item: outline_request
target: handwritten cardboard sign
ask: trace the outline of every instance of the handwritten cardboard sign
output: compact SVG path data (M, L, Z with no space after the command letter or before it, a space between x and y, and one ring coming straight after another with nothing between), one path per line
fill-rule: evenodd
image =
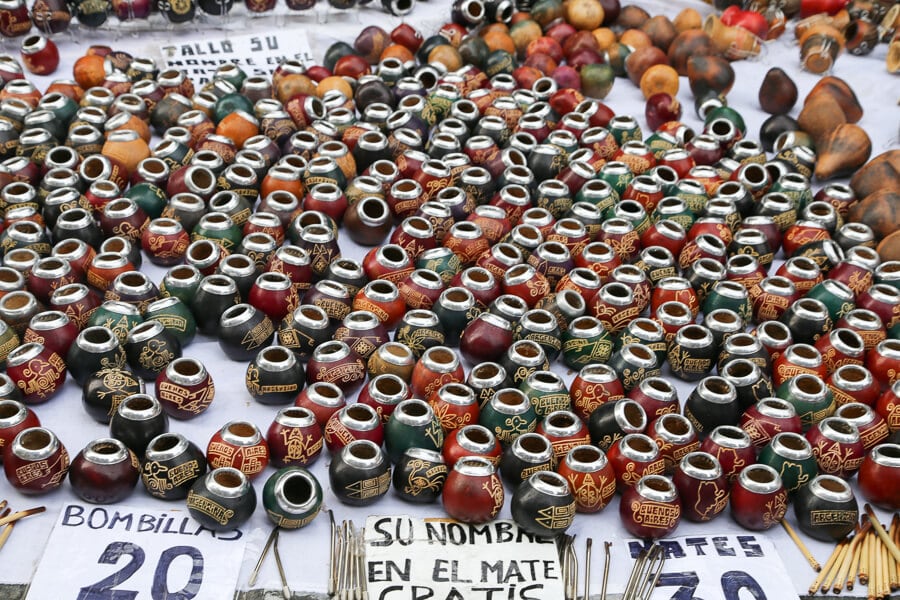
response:
M373 600L427 599L432 600L541 600L564 597L562 582L555 542L551 539L539 538L522 531L513 521L496 521L480 525L466 524L447 519L422 519L405 516L373 517L367 519L365 528L366 564L369 598Z
M121 506L95 506L68 504L62 508L28 592L27 600L107 600L111 598L131 598L135 600L161 600L167 598L191 598L195 600L219 600L233 597L244 552L244 534L240 529L218 534L201 526L182 510L150 510Z
M211 80L217 68L224 64L233 63L240 67L250 76L271 76L279 64L287 59L298 60L306 64L313 64L313 55L306 32L301 29L291 29L289 33L283 32L229 36L225 38L203 38L199 41L189 41L169 44L161 48L163 59L167 67L182 70L196 83L203 84Z
M764 600L785 600L798 597L793 584L773 544L762 536L747 533L743 535L709 535L687 536L658 541L664 553L665 561L657 586L651 596L651 600L738 600L743 599ZM646 545L640 540L630 540L625 543L625 552L634 559Z

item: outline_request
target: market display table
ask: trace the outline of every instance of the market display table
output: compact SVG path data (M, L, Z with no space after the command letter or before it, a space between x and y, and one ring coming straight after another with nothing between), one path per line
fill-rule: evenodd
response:
M78 573L67 568L66 555L76 565L88 554L89 562L102 564L96 536L140 544L142 523L184 546L189 538L200 539L210 533L198 531L181 502L168 504L150 497L140 484L123 506L71 507L80 504L68 485L43 497L23 497L0 478L0 495L16 510L38 505L47 506L47 513L20 521L0 555L0 599L20 599L43 556L51 554L60 561L55 571L42 564L41 577L56 577L57 595L28 596L40 600L74 598L77 590L93 583L99 570ZM277 49L250 48L261 56L278 56L278 43L294 57L305 43L318 61L333 40L351 42L364 25L379 24L389 31L401 21L377 10L374 4L345 16L329 10L326 22L304 24L281 17L243 20L233 15L224 30L184 28L136 34L112 30L80 33L75 41L64 34L58 38L63 63L53 77L70 77L72 64L93 43L104 43L137 56L153 56L160 60L163 47L169 56L184 55L183 44L193 49L198 61L216 61L221 39L242 38L235 52L241 53L247 35L259 34ZM763 551L784 564L796 594L804 594L815 574L780 527L762 534L746 532L725 515L705 525L683 522L675 534L680 539L695 539L672 550L680 572L702 572L707 552L744 553L748 570L752 570L752 554ZM201 447L228 421L239 419L253 422L265 432L276 411L253 401L244 386L246 364L228 361L214 340L199 336L183 353L204 363L215 381L217 393L210 410L191 421L171 421L170 430L182 433ZM900 79L885 72L886 45L880 45L868 57L839 56L832 73L850 83L866 111L860 124L872 137L873 155L898 145ZM774 65L785 69L797 83L801 100L819 77L799 70L799 50L790 32L768 44L758 59L733 63L738 79L727 100L744 115L750 137L755 138L766 115L758 108L757 93L764 74ZM287 579L295 598L323 598L328 574L330 523L324 511L305 529L282 531L279 544ZM247 580L272 526L260 507L246 525L232 535L238 542L213 544L219 553L204 556L207 576L223 565L237 574L237 588L244 598L280 597L281 584L273 559L265 560L256 586L271 591L247 590ZM619 522L617 499L604 511L594 515L578 514L569 533L576 536L576 548L582 561L584 540L589 537L594 541L592 598L599 594L605 540L613 543L609 588L612 598L623 591L632 563L626 540L630 538ZM109 435L106 427L92 420L81 407L81 389L70 379L61 395L37 409L43 425L55 432L73 456L91 440ZM328 487L326 454L311 468L325 489L324 506L332 510L338 523L348 519L361 528L369 515L407 515L414 518L444 517L440 504L421 506L403 503L392 494L368 508L352 508L339 503ZM640 90L625 79L619 79L605 101L618 113L634 115L643 125L644 102ZM419 4L406 20L423 32L432 32L449 19L449 3L434 1ZM691 5L705 15L713 9L700 1L640 1L651 14L663 13L673 17L683 8ZM75 525L65 548L46 547L55 523L66 520ZM683 121L698 130L703 124L692 111L693 99L683 77L678 97L685 109ZM152 555L148 547L136 578L159 567L160 554ZM833 549L832 545L806 540L813 554L823 563ZM344 255L361 261L367 249L341 239ZM694 386L670 377L667 366L663 373L675 384L683 402ZM144 260L144 269L154 282L160 281L164 271ZM656 593L652 598L691 597L671 594L680 588L670 587ZM125 511L145 512L144 522L136 513L130 529L125 527ZM569 383L574 375L559 363L553 366ZM466 548L447 553L448 561L464 557ZM107 574L123 566L110 559ZM270 473L266 472L256 484L257 494ZM499 517L510 519L508 501ZM513 598L549 598L545 596L509 595ZM36 78L44 86L52 77ZM854 595L865 595L858 586ZM66 505L70 513L59 515ZM783 598L793 595L785 588ZM789 507L788 520L795 521ZM413 595L403 598L430 598ZM401 596L382 596L394 600Z

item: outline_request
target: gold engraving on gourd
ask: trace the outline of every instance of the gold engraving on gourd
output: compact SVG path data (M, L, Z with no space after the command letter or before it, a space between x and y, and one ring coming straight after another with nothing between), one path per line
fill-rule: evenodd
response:
M796 480L797 482L796 486L791 489L798 489L807 483L810 477L809 473L806 472L801 464L789 461L785 461L782 465L779 473L783 481ZM797 472L796 476L794 476L793 472Z
M245 334L241 341L241 345L245 346L247 350L254 350L260 347L267 341L274 331L274 326L269 318L266 318L255 326Z
M636 501L631 503L632 517L635 523L651 528L668 529L675 525L680 515L680 509L676 506L653 501L648 501L640 502Z
M490 515L492 518L496 516L502 507L504 499L504 494L503 487L498 478L490 478L482 484L482 488L489 494L494 503Z
M536 523L550 530L561 529L567 528L574 520L576 509L575 501L565 506L550 506L538 510L535 520Z
M432 420L424 432L425 437L431 441L435 448L442 448L444 439L443 431L439 422L436 418Z
M163 341L157 340L150 340L142 349L139 356L139 362L141 366L153 371L160 371L175 358L174 353L168 348L168 344Z
M321 450L324 441L321 437L313 442L314 438L312 434L304 434L296 428L282 430L281 435L287 451L286 459L289 461L297 461L304 462L316 454Z
M787 494L782 492L776 495L777 496L765 504L765 511L762 518L764 524L768 527L782 520L786 512L786 506Z
M225 507L210 499L199 495L192 490L188 493L187 502L187 507L192 508L210 517L214 520L222 525L226 525L234 515L234 511Z
M23 377L16 382L26 396L36 395L42 399L47 398L54 389L65 369L65 364L57 354L52 353L48 360L39 357L28 361L22 372Z
M444 464L434 465L431 462L420 459L413 459L407 465L410 471L407 481L403 488L403 492L408 495L417 496L424 492L439 493L442 488L447 476L447 468Z
M184 333L187 328L187 322L186 318L175 315L167 315L157 315L152 318L161 323L167 329Z
M830 443L825 440L820 440L813 448L817 461L822 471L826 473L835 473L845 470L853 470L861 464L863 459L862 457L852 458L853 450L850 446L845 448L838 442L834 442Z
M814 510L810 512L811 525L825 525L838 524L855 523L858 517L858 511L832 510Z
M451 410L450 406L440 402L434 404L432 408L441 428L450 431L461 427L468 424L472 421L472 414L468 410L461 413L457 413Z
M698 497L694 507L694 511L699 517L699 521L708 521L723 511L728 501L728 495L726 491L720 487L713 481L704 481L699 484L697 493ZM709 487L713 487L712 502L706 503L704 500L706 493L702 490Z
M203 388L195 392L181 386L165 381L161 382L158 386L158 395L160 400L170 402L181 410L198 414L204 410L212 400L215 392L214 383L210 380L208 384Z
M345 489L349 497L357 499L366 499L382 495L388 490L390 483L390 470L376 477L354 482L346 486Z

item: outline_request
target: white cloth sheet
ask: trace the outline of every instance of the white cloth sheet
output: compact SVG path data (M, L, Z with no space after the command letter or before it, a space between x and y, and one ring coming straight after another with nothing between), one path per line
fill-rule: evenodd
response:
M227 360L214 340L199 336L183 353L203 361L213 376L218 393L209 411L191 421L171 421L171 430L181 432L204 449L211 435L232 419L252 420L265 432L277 410L252 402L244 386L245 364ZM900 77L888 74L885 68L886 45L880 45L868 57L839 56L833 73L851 83L866 111L860 124L872 137L874 155L898 144ZM77 500L67 482L59 490L38 499L21 496L0 477L0 498L7 498L14 511L39 504L47 506L48 514L20 521L0 557L0 583L22 583L30 580L61 504ZM745 116L749 136L757 139L760 124L767 116L758 108L757 91L767 69L780 65L797 82L801 101L820 77L799 70L799 51L790 29L781 39L768 43L764 54L755 60L735 62L736 83L727 100ZM376 22L389 31L402 21L378 10L377 0L357 13L341 16L330 10L327 24L313 19L306 25L277 17L242 21L243 8L236 8L228 29L235 33L271 31L275 26L304 30L319 60L330 43L341 40L351 43L362 26ZM52 78L71 77L72 62L92 43L105 43L136 55L159 56L159 48L171 42L228 36L227 31L189 28L134 35L112 27L93 33L80 33L76 42L66 35L57 37L63 64L52 77L35 78L43 89ZM281 544L289 585L296 591L325 592L329 528L327 516L322 514L303 530L282 532ZM81 389L69 378L62 394L36 409L44 425L57 433L73 457L91 440L108 435L108 428L92 420L81 407ZM325 489L325 506L333 510L338 521L350 518L360 527L368 514L410 514L420 516L441 516L441 505L419 507L400 502L392 493L370 508L349 508L339 503L328 488L327 451L312 468ZM592 593L599 593L599 575L602 571L602 547L598 542L629 537L618 521L618 497L605 511L594 515L578 515L570 533L595 539L592 569L595 575ZM799 593L805 591L814 575L798 551L779 527L766 534L777 546ZM634 115L646 127L643 116L644 102L639 90L626 79L618 79L605 101L618 113ZM261 505L244 530L250 536L239 585L244 586L270 527ZM406 20L427 35L449 19L449 2L421 2ZM653 14L661 12L673 17L685 6L694 6L704 15L712 11L712 6L693 0L645 0L638 2ZM711 523L700 525L682 523L675 535L742 533L726 514ZM698 130L703 125L693 111L693 100L686 78L682 78L678 97L684 107L683 121ZM125 504L157 509L184 508L165 504L149 496L140 484ZM611 573L610 592L621 592L631 566L620 555ZM274 562L269 556L256 587L281 588ZM833 546L806 540L813 553L823 564ZM341 244L346 256L361 259L366 250L341 237ZM673 379L683 402L694 386ZM145 262L145 268L158 283L164 271ZM559 362L554 367L569 383L574 375ZM255 483L259 494L267 477L274 471L270 468ZM509 518L508 498L501 517ZM8 42L7 52L18 50ZM799 106L791 112L796 117Z

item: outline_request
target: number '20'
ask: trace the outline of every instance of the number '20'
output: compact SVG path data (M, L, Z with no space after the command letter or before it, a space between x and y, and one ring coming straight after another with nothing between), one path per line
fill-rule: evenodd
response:
M153 600L191 600L198 594L203 580L204 561L202 553L197 548L190 546L176 546L167 549L160 555L153 576L153 581L150 595ZM114 589L134 575L144 564L147 555L141 547L133 543L116 541L109 544L98 559L99 564L117 564L122 556L126 556L130 559L116 572L93 584L81 588L76 600L134 600L140 592L136 591ZM192 560L191 572L185 585L179 590L173 592L168 589L168 572L173 560L180 556L187 556Z

